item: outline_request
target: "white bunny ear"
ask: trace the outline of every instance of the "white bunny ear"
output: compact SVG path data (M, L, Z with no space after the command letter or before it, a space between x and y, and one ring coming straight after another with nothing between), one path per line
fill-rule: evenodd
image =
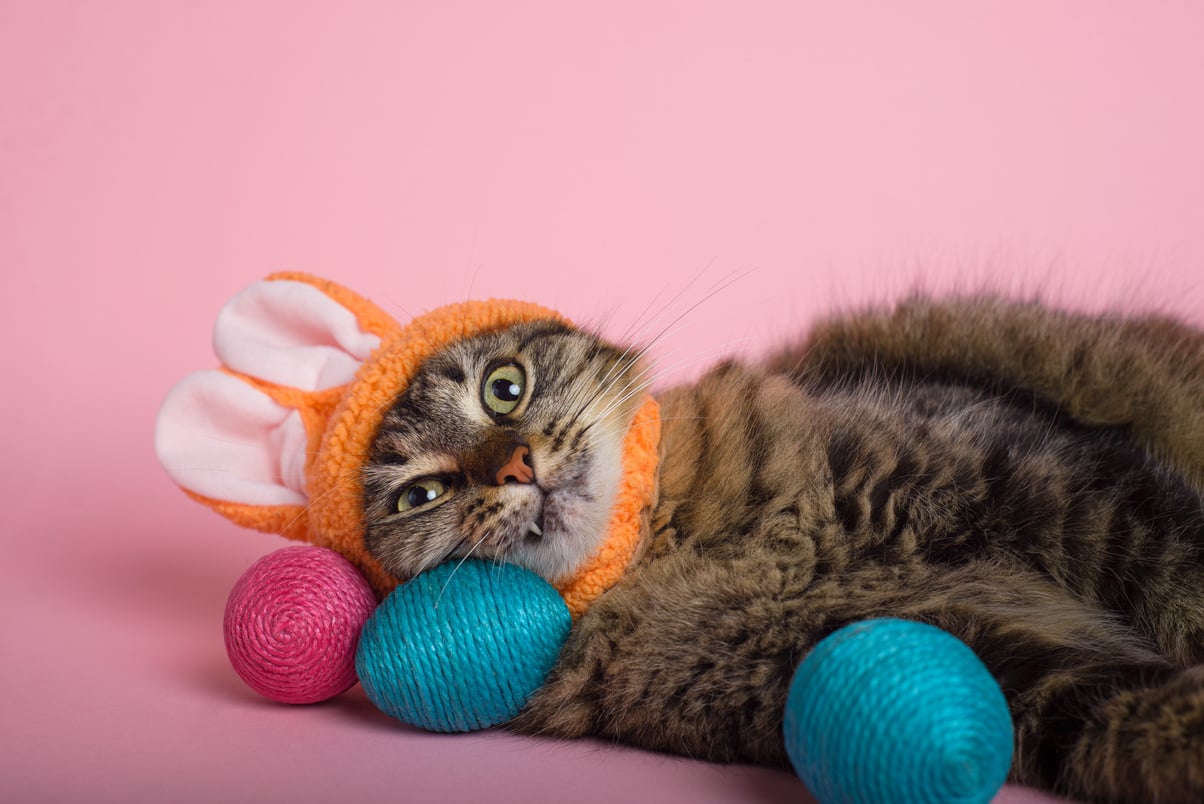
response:
M259 506L306 505L305 464L308 437L299 411L278 404L260 390L227 373L211 369L188 375L170 391L160 410L156 424L155 445L158 458L171 477L186 490L214 500Z
M321 390L350 383L360 366L380 344L380 337L361 329L354 313L314 286L302 282L282 279L258 282L231 299L219 313L214 332L214 350L224 365L240 373L276 384L306 391Z

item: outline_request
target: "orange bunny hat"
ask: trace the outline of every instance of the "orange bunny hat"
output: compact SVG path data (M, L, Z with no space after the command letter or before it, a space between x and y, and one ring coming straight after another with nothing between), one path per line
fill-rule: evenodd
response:
M172 389L161 408L156 427L156 452L170 475L189 495L238 524L335 549L357 566L382 598L399 583L365 549L360 472L376 433L392 401L408 386L424 359L455 341L526 321L550 319L568 323L561 315L535 304L503 300L452 304L427 313L403 326L371 302L334 283L304 274L280 273L245 290L224 306L215 325L214 348L224 368L192 373ZM647 394L624 440L622 479L603 546L576 575L555 583L575 617L619 579L637 549L643 512L654 503L660 422L657 402Z

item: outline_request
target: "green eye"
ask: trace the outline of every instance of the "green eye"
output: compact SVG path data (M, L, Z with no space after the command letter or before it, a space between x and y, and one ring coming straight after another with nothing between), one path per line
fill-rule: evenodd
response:
M431 503L447 494L450 489L448 484L437 478L426 478L414 482L404 488L399 495L396 508L398 512L404 512Z
M509 414L517 408L526 390L526 380L524 370L516 364L509 363L495 367L488 373L482 386L481 396L483 404L489 412L501 415Z

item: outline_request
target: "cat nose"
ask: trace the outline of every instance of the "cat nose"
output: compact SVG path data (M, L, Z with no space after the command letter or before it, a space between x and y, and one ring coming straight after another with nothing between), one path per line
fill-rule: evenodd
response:
M499 486L508 483L518 483L529 484L534 482L535 474L531 461L529 448L525 445L518 445L505 463L496 471L495 482Z

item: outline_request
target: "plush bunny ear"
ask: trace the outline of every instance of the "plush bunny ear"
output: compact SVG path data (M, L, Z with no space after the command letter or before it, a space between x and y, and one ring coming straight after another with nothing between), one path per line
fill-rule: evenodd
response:
M296 519L294 508L308 504L307 461L320 439L334 394L353 380L360 366L381 343L381 335L398 325L378 308L337 285L301 274L279 275L254 284L230 300L219 313L214 330L214 349L226 370L201 371L188 376L169 393L158 415L155 440L158 457L172 478L186 490L238 523L269 530Z
M219 314L214 330L214 349L221 362L234 371L278 385L310 392L348 384L360 366L380 344L379 336L362 330L354 313L311 284L283 279L256 283L229 301Z
M262 391L228 373L210 369L190 374L170 391L159 412L155 436L156 453L168 473L182 488L208 499L254 506L304 505L307 501L305 466L308 438L300 412L277 403Z

